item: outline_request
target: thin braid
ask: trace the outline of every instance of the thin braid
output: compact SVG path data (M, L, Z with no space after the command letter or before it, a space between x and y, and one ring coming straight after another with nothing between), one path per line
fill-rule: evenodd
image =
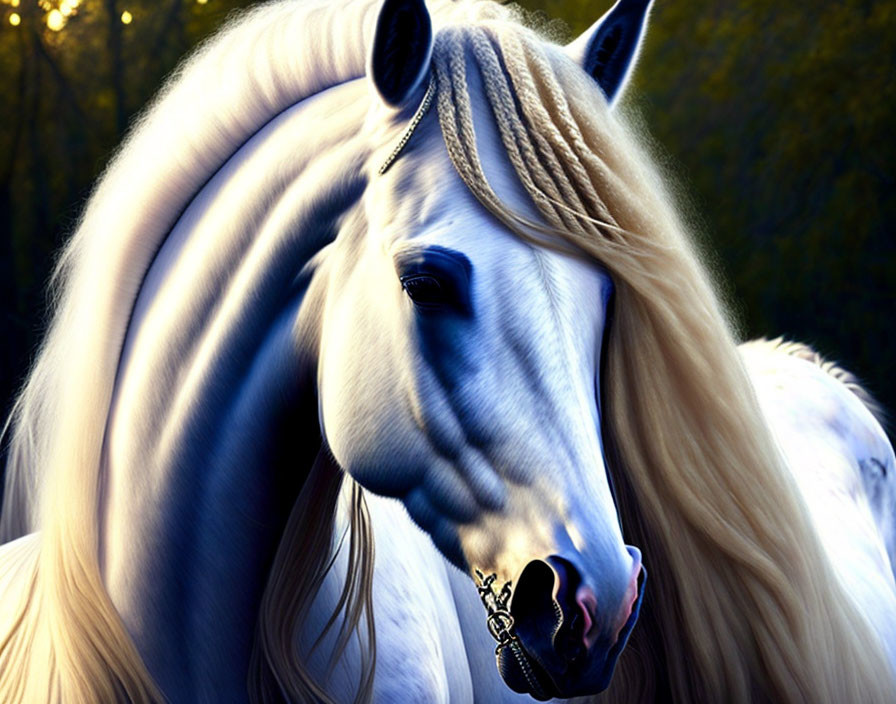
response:
M452 35L460 29L448 28L438 36L433 55L438 80L437 101L439 117L449 155L462 178L478 184L487 182L481 164L475 152L476 140L472 117L472 106L466 84L466 63L463 44ZM501 203L490 188L478 188L473 192L486 207L501 208Z
M610 242L617 238L607 236L608 232L637 237L641 236L627 231L618 225L600 197L585 165L589 163L605 172L606 180L618 180L614 173L601 163L598 150L588 148L581 136L576 121L568 116L569 110L562 91L550 71L550 65L538 42L525 35L510 31L497 34L500 38L505 66L518 96L529 96L520 100L522 114L514 119L520 124L527 124L526 134L538 144L543 146L550 141L550 147L541 147L540 152L550 161L551 171L572 204L561 201L552 203L556 208L570 212L582 226L573 229L591 239L601 236ZM550 97L558 97L559 115L568 127L570 140L580 148L574 152L558 133L547 132L547 137L535 127L554 116L545 109L543 100L533 80L533 75L539 75L542 81L551 85ZM569 188L569 173L575 176L576 188ZM585 199L597 213L591 216L588 209L583 206ZM537 66L533 71L529 64L530 57ZM623 244L619 249L630 252L630 248ZM591 227L583 226L587 222Z
M502 69L493 43L487 39L484 27L471 30L471 47L480 67L480 73L491 106L496 118L496 123L509 159L522 180L527 191L531 193L539 210L548 215L549 220L571 228L575 227L575 221L554 206L564 198L546 170L538 168L538 157L524 126L517 118L517 111L510 85Z
M640 275L635 280L649 281L657 274L656 258L662 259L663 251L653 255L658 243L634 233L624 232L641 241L644 247L632 248L618 237L606 236L610 233L623 233L623 229L611 218L592 184L587 181L587 188L600 205L597 217L586 215L589 210L568 205L554 194L548 195L534 185L531 177L527 177L526 163L513 158L512 145L508 145L508 156L521 179L526 182L527 190L550 226L537 223L509 210L490 187L475 148L475 133L466 72L465 46L473 44L474 28L448 27L437 36L433 57L437 78L437 102L439 117L449 155L459 174L471 191L491 212L525 239L538 245L564 250L564 242L591 252L597 244L602 250L599 256L610 262L626 262L626 267L637 270ZM504 111L492 102L500 123L516 124L515 131L526 141L539 130L526 129L515 106L511 112ZM495 88L496 76L504 72L480 68L484 82ZM583 204L578 196L565 191L564 198ZM558 230L563 232L563 240L547 239L543 235L556 235ZM554 176L562 183L570 182L561 171ZM560 216L557 210L573 214L573 219ZM530 160L534 167L542 161ZM587 221L591 227L582 226L582 221ZM516 70L521 77L526 71ZM619 180L607 175L606 180ZM660 250L667 249L660 243Z
M452 63L463 60L462 56L456 59L451 55L457 52L457 42L452 36L453 28L448 28L438 35L434 50L433 59L437 77L437 107L441 125L449 155L463 177L470 177L474 175L470 163L470 159L466 145L472 144L462 139L460 134L462 118L463 102L468 99L465 95L465 71L462 67L458 72L453 71ZM459 81L456 74L459 74L463 84ZM455 83L459 84L455 90Z
M638 210L643 199L642 178L625 179L591 148L586 143L572 113L589 114L584 110L573 110L557 78L569 68L562 65L555 67L547 58L540 42L525 34L505 30L502 35L502 48L508 69L517 89L526 94L519 101L534 136L545 136L568 164L574 179L571 183L564 170L555 171L555 177L566 185L563 191L569 205L559 206L575 210L576 226L566 233L575 236L581 247L611 264L619 262L624 270L637 271L637 276L626 276L644 290L655 290L655 286L669 286L660 263L669 256L670 247L666 242L648 234L650 228L622 228L608 208L598 189L611 192L624 202L625 210ZM543 94L533 85L537 77L539 86L544 86ZM557 122L566 127L565 134L557 127ZM545 129L544 125L551 125L554 129ZM560 223L552 222L557 227L563 228Z
M542 164L547 167L562 192L561 202L578 215L582 213L596 210L599 218L614 224L612 217L596 193L578 156L569 147L568 143L558 134L528 129L528 133L537 146L542 157ZM527 63L521 37L517 33L505 32L501 39L506 65L516 90L523 114L530 124L537 124L550 116L532 78L533 73ZM576 217L572 229L586 236L597 234L591 222L583 222L582 217ZM536 64L536 71L542 72L543 61ZM570 183L569 175L574 178L576 184ZM583 201L583 197L592 207L588 208ZM521 126L523 121L517 120Z
M548 140L559 157L561 168L551 170L557 180L564 184L563 191L568 201L555 204L558 208L575 210L575 216L582 225L572 231L584 236L589 243L610 246L618 241L614 234L637 239L639 247L633 248L623 240L611 255L644 255L653 260L653 250L660 248L659 256L667 256L667 243L621 227L607 207L597 188L625 199L628 210L637 208L645 195L653 197L646 189L648 179L638 172L634 178L624 179L623 175L631 171L631 164L621 170L605 157L606 151L600 143L588 144L583 135L594 130L586 129L593 120L591 115L597 106L583 96L563 90L559 80L573 68L546 56L540 41L527 34L501 25L500 39L505 65L518 93L522 114L517 119L529 124L531 137L538 141ZM556 129L543 129L544 124L552 124ZM586 201L591 208L577 207ZM652 268L656 262L650 261L647 266ZM577 120L575 116L586 116Z
M510 39L509 47L518 52L520 72L539 77L538 88L541 100L532 104L536 109L540 108L546 119L552 121L558 129L547 136L555 138L558 147L569 155L575 154L575 163L582 173L577 182L588 188L596 187L588 173L587 165L598 169L604 174L619 178L621 174L606 161L607 153L599 143L587 145L584 135L587 128L595 118L594 111L600 111L605 106L592 106L592 112L574 110L570 103L576 97L567 95L560 85L559 78L569 67L553 64L543 51L533 51L532 41L521 38ZM552 108L548 114L547 105ZM612 219L612 215L608 213L607 217Z
M554 228L545 226L513 212L504 205L489 184L477 152L471 102L467 86L465 53L466 33L458 27L447 27L436 37L432 58L437 78L437 103L439 119L447 151L457 171L472 193L493 215L523 238L540 246L550 246L556 249L574 250L562 242L546 241L541 235L554 233ZM531 192L533 199L537 198L536 192Z

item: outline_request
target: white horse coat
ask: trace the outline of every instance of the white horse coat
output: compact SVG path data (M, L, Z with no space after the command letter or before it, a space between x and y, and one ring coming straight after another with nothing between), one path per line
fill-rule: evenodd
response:
M892 445L871 411L841 381L818 364L805 358L806 348L795 347L797 354L787 354L788 346L769 342L750 342L741 348L761 405L795 479L836 573L886 648L892 668L896 671L896 584L894 578L896 495L893 484L894 456Z
M638 549L625 544L607 472L601 403L603 348L615 284L606 267L590 259L536 246L515 234L464 185L435 115L414 114L426 96L446 100L447 84L427 89L434 33L420 2L363 0L334 9L327 3L275 3L258 10L195 59L138 128L96 193L67 257L66 297L19 408L2 527L10 542L0 547L0 692L29 702L76 696L79 663L106 626L72 616L95 575L114 617L158 689L173 702L243 701L269 569L308 466L323 452L347 475L336 516L333 565L293 638L313 680L335 701L352 701L362 676L367 636L359 630L334 662L338 626L312 647L334 612L348 573L349 492L357 482L367 495L376 557L372 583L377 657L371 696L378 702L512 702L529 698L590 694L605 688L639 612L644 585ZM756 344L743 350L756 392L836 573L895 665L893 453L878 424L847 388L804 360ZM586 69L610 104L624 83L638 48L648 2L625 0L565 51L549 46L546 56L566 71ZM475 145L493 189L513 212L538 224L541 212L521 187L484 96L495 86L469 72ZM526 655L498 659L471 573L478 566L513 584L514 638ZM468 6L434 3L435 30L462 23ZM127 690L118 674L94 698ZM15 639L19 622L34 628L27 641ZM206 123L182 125L195 108ZM25 662L19 680L3 665ZM58 621L86 637L53 630Z

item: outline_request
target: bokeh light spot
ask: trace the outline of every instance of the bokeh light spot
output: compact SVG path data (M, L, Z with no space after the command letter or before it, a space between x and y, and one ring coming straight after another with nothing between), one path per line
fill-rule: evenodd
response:
M126 10L121 14L121 22L126 25L131 23L133 18L132 14Z
M66 25L66 17L57 9L53 9L48 14L46 19L47 27L53 31L59 31Z
M21 23L21 19L20 15L16 13L12 13L9 17L9 23L13 26L17 26Z

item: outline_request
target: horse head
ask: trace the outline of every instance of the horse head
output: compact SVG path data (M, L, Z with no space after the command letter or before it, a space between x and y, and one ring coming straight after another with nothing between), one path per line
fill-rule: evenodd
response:
M326 258L330 284L324 305L318 377L321 423L325 439L339 465L366 490L400 499L415 522L427 532L443 555L459 569L512 584L508 603L497 603L505 629L499 628L498 668L509 687L541 698L589 694L605 689L637 615L643 593L640 552L623 541L601 439L600 368L613 288L611 277L596 261L562 246L541 246L521 237L480 203L459 177L436 118L425 118L430 102L452 100L444 81L436 90L440 44L454 29L435 33L423 2L386 0L379 16L368 66L374 101L365 126L375 144L371 172L381 165L364 194L365 232L335 239ZM587 71L610 101L618 95L638 46L648 3L620 1L601 21L568 48L553 47L558 59ZM479 97L487 88L482 73L468 72L474 139L487 179L509 211L538 229L541 218L510 164L495 117Z

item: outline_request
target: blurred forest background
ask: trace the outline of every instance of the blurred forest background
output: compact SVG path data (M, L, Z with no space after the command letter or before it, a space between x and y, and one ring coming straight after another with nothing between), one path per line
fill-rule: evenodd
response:
M654 151L673 183L700 239L713 256L724 289L746 336L783 334L811 343L856 373L896 413L896 338L890 329L896 310L896 190L894 184L896 157L896 2L880 0L691 0L656 0L639 70L623 107L649 132ZM236 0L0 0L0 410L6 410L24 376L46 322L46 285L58 249L73 230L93 184L137 114L184 55L244 3ZM610 4L572 0L523 0L523 6L564 20L573 35L588 27Z

